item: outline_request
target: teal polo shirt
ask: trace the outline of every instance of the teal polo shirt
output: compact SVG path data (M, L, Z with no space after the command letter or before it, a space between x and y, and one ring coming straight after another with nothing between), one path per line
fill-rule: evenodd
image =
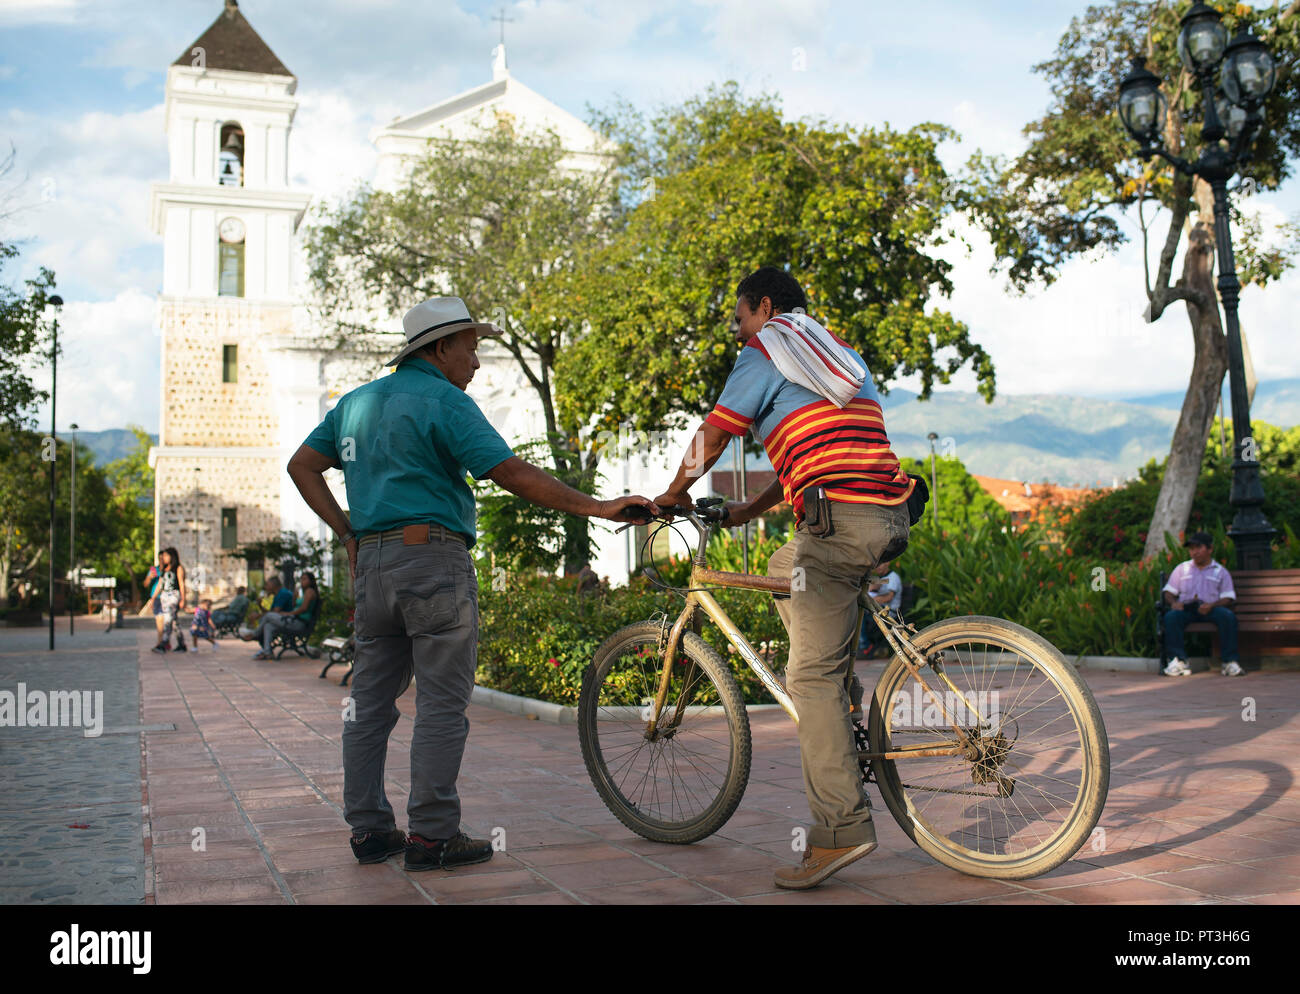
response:
M475 501L464 474L481 479L514 453L467 394L451 383L436 367L422 358L409 358L392 373L346 393L304 442L343 468L351 527L360 537L410 524L432 523L464 535L468 548L475 544Z

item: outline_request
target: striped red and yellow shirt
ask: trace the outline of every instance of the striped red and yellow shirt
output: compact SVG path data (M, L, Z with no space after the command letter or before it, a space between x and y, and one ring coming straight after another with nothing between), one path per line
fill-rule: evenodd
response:
M888 505L900 505L910 496L913 485L891 449L875 385L869 375L855 398L843 409L810 390L786 379L778 371L755 336L742 348L736 364L713 411L705 421L732 434L743 435L751 429L762 441L798 521L803 517L802 492L811 485L822 485L831 500Z

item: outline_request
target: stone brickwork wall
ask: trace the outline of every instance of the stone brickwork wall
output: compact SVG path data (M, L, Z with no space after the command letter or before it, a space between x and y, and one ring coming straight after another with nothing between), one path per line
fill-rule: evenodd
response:
M240 299L160 299L158 320L163 339L163 385L159 451L155 463L158 548L175 546L189 574L190 595L226 600L238 585L246 585L247 569L244 560L221 548L221 509L236 508L238 544L271 538L280 532L280 456L232 454L230 448L270 449L278 445L274 371L268 365L265 345L269 339L290 334L290 308L261 305ZM224 345L237 345L236 382L223 383L223 349ZM203 447L203 453L175 451L178 446ZM195 531L196 503L198 528L197 563Z
M244 560L221 548L221 509L235 507L237 514L237 541L240 545L277 536L280 529L279 457L271 456L222 456L219 449L211 455L158 455L155 470L158 517L159 549L174 545L190 576L190 587L201 587L199 594L219 601L233 595L235 586L246 585L247 572ZM194 525L196 508L199 530L197 563Z
M278 431L272 394L273 378L263 346L269 337L290 334L290 308L272 307L235 299L222 299L177 301L164 299L159 304L159 324L164 340L162 374L163 378L160 445L264 446L277 444ZM223 383L223 349L225 345L237 345L237 372L235 383Z

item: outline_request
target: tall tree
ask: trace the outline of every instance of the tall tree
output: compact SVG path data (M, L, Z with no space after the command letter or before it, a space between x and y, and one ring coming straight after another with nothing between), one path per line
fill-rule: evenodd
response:
M153 440L139 425L130 425L136 441L135 449L125 456L108 464L103 470L110 488L111 526L95 565L102 574L115 576L130 583L132 602L140 599L139 581L147 572L153 561L154 472L148 465L148 452Z
M987 400L995 393L993 364L960 321L932 304L952 291L948 265L931 251L942 242L953 190L936 152L953 133L939 125L923 124L905 132L848 128L824 122L786 120L773 97L747 98L734 82L647 119L621 108L602 122L620 148L631 208L616 239L585 254L565 292L587 321L587 332L561 358L556 368L563 414L593 432L616 431L625 422L641 433L675 429L709 411L735 361L735 342L731 327L737 282L762 264L786 265L807 291L810 312L861 352L879 387L902 374L920 373L922 397L969 363Z
M497 124L464 141L431 141L426 155L415 161L408 181L394 191L362 188L338 205L322 209L305 237L317 326L330 330L336 347L357 350L385 316L399 314L425 297L459 295L476 319L496 323L507 332L498 344L511 356L539 401L556 475L575 487L591 477L595 464L573 444L578 426L565 424L554 399L554 371L557 359L579 327L580 315L573 305L553 309L542 287L563 279L583 245L603 239L618 213L612 162L589 156L577 162L554 133L523 133L504 115ZM575 569L589 553L586 518L566 518L566 558Z
M1168 0L1118 0L1109 6L1093 6L1073 20L1057 45L1055 56L1034 68L1050 81L1053 99L1045 115L1025 127L1029 148L1012 161L977 154L972 160L965 208L990 235L999 269L1018 292L1052 283L1066 262L1092 250L1113 251L1128 240L1119 222L1126 214L1137 222L1144 255L1148 320L1154 322L1179 301L1186 306L1194 353L1193 368L1146 541L1145 556L1164 548L1164 533L1180 533L1189 518L1199 468L1227 366L1227 349L1215 280L1213 196L1207 183L1181 175L1161 158L1141 162L1117 115L1117 89L1135 54L1144 56L1149 68L1160 77L1169 108L1163 141L1170 153L1194 160L1201 141L1201 92L1177 54L1179 20L1191 3ZM1274 189L1289 176L1300 145L1300 1L1283 8L1218 4L1229 32L1248 27L1266 42L1278 62L1278 84L1264 108L1264 124L1256 141L1246 189ZM1248 219L1239 235L1238 274L1243 284L1268 285L1290 266L1294 253L1294 227L1269 240ZM1168 225L1152 270L1150 246L1158 213L1167 213ZM1174 279L1175 260L1185 241L1181 277Z
M55 577L66 577L74 564L100 566L119 524L104 471L95 466L93 452L81 442L77 444L76 494L76 564L71 561L73 535L69 526L71 487L71 439L61 438L56 446L39 432L0 429L0 574L6 578L1 604L16 592L25 607L34 592L47 589L49 538L49 472L51 455L58 459L55 511L57 522L54 567Z
M48 554L48 461L41 458L43 453L53 453L39 434L0 425L0 583L3 587L0 606L7 606L10 597L16 594L22 607L26 607L33 595L37 569Z
M31 355L49 350L50 330L47 313L48 301L54 290L54 274L43 266L35 279L26 280L24 290L17 290L0 281L0 423L16 428L31 425L33 407L48 398L48 393L37 388L28 374L26 363ZM19 255L17 246L0 241L0 271Z

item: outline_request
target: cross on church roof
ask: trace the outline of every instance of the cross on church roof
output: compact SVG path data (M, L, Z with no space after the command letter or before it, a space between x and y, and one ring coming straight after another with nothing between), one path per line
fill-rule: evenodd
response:
M505 43L504 28L506 23L513 23L514 19L505 17L505 8L501 8L498 14L491 19L499 22L500 28L500 43L503 47Z

